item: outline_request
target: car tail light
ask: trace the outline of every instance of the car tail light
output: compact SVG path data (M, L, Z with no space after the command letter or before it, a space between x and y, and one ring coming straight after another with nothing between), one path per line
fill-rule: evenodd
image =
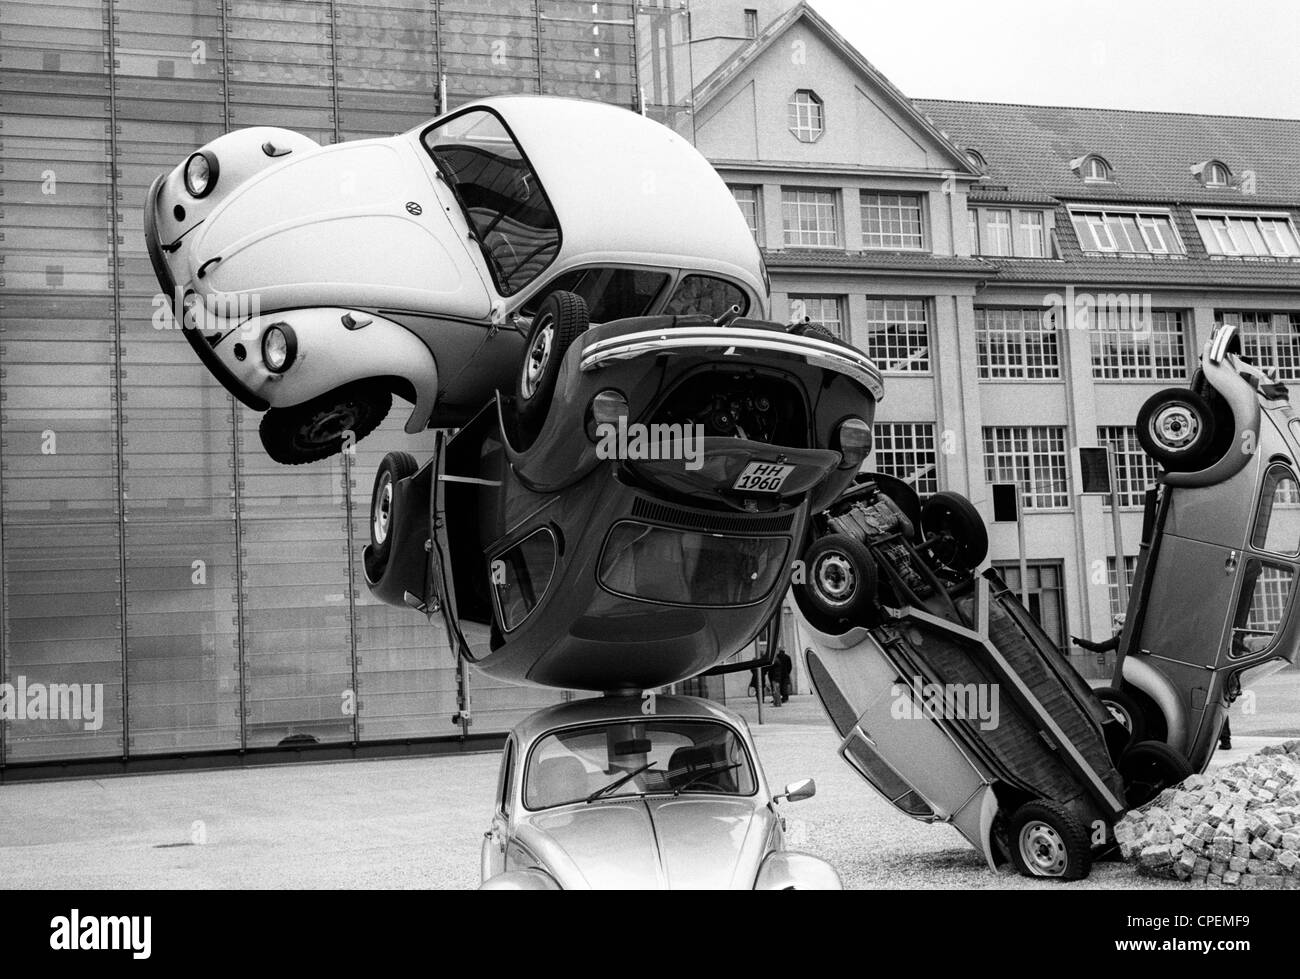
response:
M591 441L596 442L600 440L602 426L609 425L617 426L620 418L626 418L629 410L627 401L623 394L614 390L605 390L594 396L587 412L586 432Z
M840 423L836 435L837 447L844 457L840 468L858 468L870 452L872 444L872 429L863 419L851 417Z

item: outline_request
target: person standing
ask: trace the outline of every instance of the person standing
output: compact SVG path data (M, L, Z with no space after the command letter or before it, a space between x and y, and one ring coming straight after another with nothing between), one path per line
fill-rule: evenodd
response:
M784 649L780 649L776 658L781 667L780 702L783 704L788 701L791 688L791 680L793 669L793 664L791 659Z
M779 652L768 669L774 706L780 706L782 702L782 690L786 682L785 665L789 663L789 658L785 656L785 663L781 662L784 654Z

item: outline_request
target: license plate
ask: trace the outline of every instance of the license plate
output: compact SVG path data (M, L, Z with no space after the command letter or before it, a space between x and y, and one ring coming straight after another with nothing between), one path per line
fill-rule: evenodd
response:
M780 490L785 481L794 470L796 466L762 462L751 462L746 466L733 485L733 490L760 493L776 493Z

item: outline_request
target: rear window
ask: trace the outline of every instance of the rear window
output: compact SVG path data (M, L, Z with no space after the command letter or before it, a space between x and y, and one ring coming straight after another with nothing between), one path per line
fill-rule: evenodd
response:
M666 272L626 268L582 268L563 273L537 292L523 307L524 315L532 315L545 297L556 290L571 291L582 297L587 304L590 322L606 323L621 319L646 315L654 302L667 284L669 277Z
M789 541L783 537L739 537L662 527L622 520L611 529L602 552L598 575L599 583L612 593L659 603L699 607L735 607L756 604L769 595L784 571Z
M557 256L560 243L560 225L539 180L501 119L489 110L479 109L462 113L422 133L423 143L451 187L479 244L500 295L511 296L537 277Z
M705 314L717 319L734 306L739 307L741 316L748 312L748 299L743 291L735 284L713 276L690 274L681 280L664 310L667 315Z
M506 631L514 630L531 613L546 592L555 569L557 548L554 534L544 527L507 550L491 562L490 571L502 627Z

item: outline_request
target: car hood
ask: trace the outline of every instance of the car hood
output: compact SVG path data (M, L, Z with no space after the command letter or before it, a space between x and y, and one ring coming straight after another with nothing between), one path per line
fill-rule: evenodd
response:
M685 796L603 801L541 812L520 823L517 838L566 889L752 889L776 821L771 811L750 797L729 798L714 796L695 798Z
M187 251L187 272L206 293L257 295L263 311L299 306L383 307L427 311L447 316L482 319L490 315L490 294L475 261L460 213L449 194L436 186L431 172L407 137L348 142L293 156L281 165L259 173L232 191L199 228Z

